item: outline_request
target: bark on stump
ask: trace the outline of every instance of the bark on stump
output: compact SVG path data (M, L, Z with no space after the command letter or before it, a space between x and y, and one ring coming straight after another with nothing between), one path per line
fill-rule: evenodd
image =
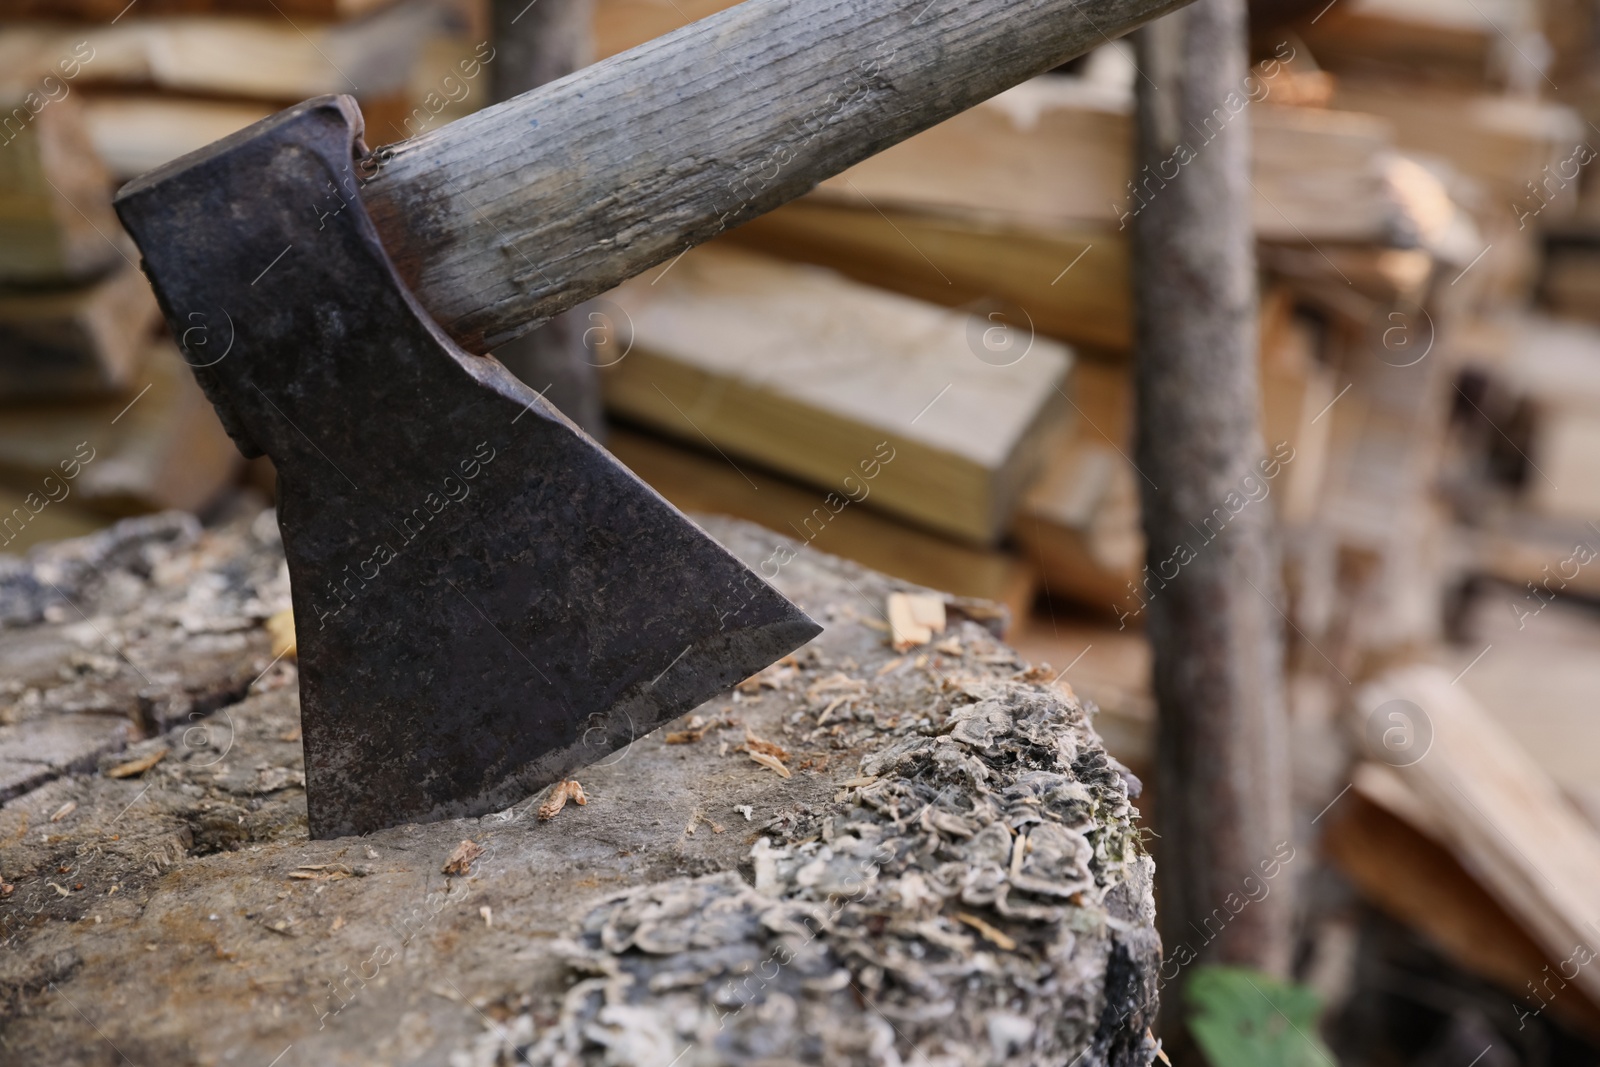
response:
M1277 552L1271 503L1252 499L1268 481L1258 420L1256 280L1251 205L1245 3L1241 0L1201 0L1139 32L1137 213L1132 220L1136 309L1137 447L1147 559L1144 619L1153 649L1154 689L1158 705L1157 806L1163 930L1171 977L1195 960L1285 971L1289 955L1289 899L1281 889L1240 909L1291 832ZM1181 986L1168 985L1163 1000L1176 1008Z
M878 606L899 583L732 520L705 520L706 528L752 564L782 565L776 583L828 627L812 645L672 729L648 736L580 775L589 797L541 822L538 796L504 813L330 841L307 841L295 665L272 659L260 621L287 604L287 580L270 512L202 532L184 515L137 520L0 565L1 766L8 798L0 809L0 1059L23 1064L435 1064L900 1063L919 1057L947 1064L1148 1064L1157 964L1149 860L1140 847L1125 772L1107 757L1075 698L1023 664L978 622L958 619L936 645L899 655L888 648ZM463 839L484 851L442 871ZM746 748L777 758L791 778L755 760Z

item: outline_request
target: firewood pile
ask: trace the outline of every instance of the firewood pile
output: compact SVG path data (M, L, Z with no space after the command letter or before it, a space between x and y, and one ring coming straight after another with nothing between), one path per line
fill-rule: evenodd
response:
M100 1035L136 1062L306 1055L306 1061L513 1062L910 1062L1147 1063L1156 983L1149 864L1135 818L1160 802L1144 620L1150 603L1246 509L1272 509L1281 535L1297 850L1286 867L1302 898L1294 979L1320 997L1322 1032L1341 1063L1593 1063L1600 1037L1600 729L1591 707L1600 665L1600 214L1597 14L1574 0L1339 0L1253 31L1251 72L1168 161L1134 169L1135 48L1117 40L856 165L803 197L667 262L574 312L607 410L607 447L678 507L756 524L714 526L761 562L789 553L778 584L830 617L822 645L572 786L498 819L399 831L360 845L305 842L292 666L263 626L288 605L270 521L271 467L241 461L186 367L225 351L233 323L206 315L170 336L109 205L115 184L317 92L357 94L373 145L420 135L490 102L487 5L466 0L77 0L0 0L0 805L0 1048L27 1056ZM1258 268L1261 461L1183 545L1145 545L1133 438L1131 222L1232 124L1248 125ZM730 5L724 0L596 0L594 53L609 56ZM937 590L948 628L890 617L890 591ZM778 154L736 194L756 197L784 168ZM831 120L827 112L797 118L793 151ZM781 960L757 995L731 980ZM442 873L462 838L488 849ZM836 903L864 863L860 893Z

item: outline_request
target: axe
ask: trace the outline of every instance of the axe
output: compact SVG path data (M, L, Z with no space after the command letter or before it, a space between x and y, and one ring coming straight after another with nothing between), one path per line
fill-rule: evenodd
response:
M310 835L317 839L498 810L675 718L813 638L821 629L485 352L567 308L793 197L853 163L1185 2L1164 0L752 0L417 138L368 153L359 109L348 96L311 99L130 182L115 200L182 352L241 452L272 457L297 630Z

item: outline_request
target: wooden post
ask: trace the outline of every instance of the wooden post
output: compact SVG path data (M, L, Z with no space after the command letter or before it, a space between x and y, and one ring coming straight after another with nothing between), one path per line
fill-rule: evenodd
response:
M495 59L490 68L494 101L507 100L572 73L593 61L593 0L494 0L492 15ZM589 305L580 305L553 318L536 329L499 347L493 354L514 373L595 438L604 438L604 422L597 366L591 360L584 339L591 311Z
M1152 643L1159 718L1156 800L1167 1033L1180 1047L1187 1038L1171 1021L1181 1010L1181 978L1190 962L1240 964L1283 973L1289 959L1289 877L1280 873L1290 846L1289 779L1278 564L1272 504L1258 497L1285 460L1264 446L1258 424L1256 267L1252 232L1245 1L1201 0L1147 27L1139 36L1137 171L1125 218L1133 230L1137 373L1137 457L1148 551L1138 608Z

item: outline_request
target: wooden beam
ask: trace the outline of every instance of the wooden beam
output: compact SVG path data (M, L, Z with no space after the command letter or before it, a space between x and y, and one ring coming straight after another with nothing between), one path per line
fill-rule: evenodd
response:
M1020 341L1014 361L999 366L978 358L986 331L998 329L979 319L850 282L830 272L733 250L705 248L689 254L663 274L637 280L611 294L632 336L618 341L625 355L602 372L606 404L611 411L701 446L708 442L735 460L751 460L834 493L836 504L849 498L979 546L992 543L1003 533L1024 488L1041 463L1059 411L1057 391L1070 365L1069 349L1041 337Z

